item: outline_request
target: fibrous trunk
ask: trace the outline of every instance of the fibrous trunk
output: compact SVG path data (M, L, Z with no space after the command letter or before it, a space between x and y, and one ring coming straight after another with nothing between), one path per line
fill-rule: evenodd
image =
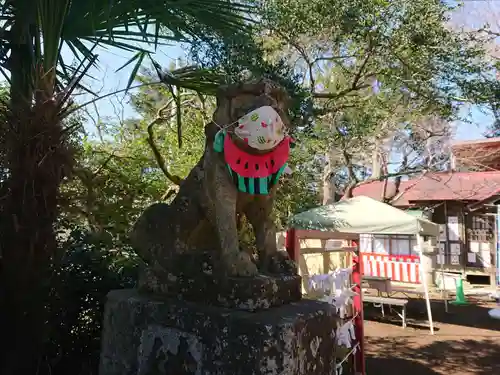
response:
M15 110L8 115L8 130L5 134L7 181L3 182L6 194L0 202L1 217L0 221L1 229L0 243L2 252L1 269L2 309L0 309L2 329L1 337L4 341L0 371L3 375L35 373L45 335L45 309L49 293L50 276L57 249L54 228L54 223L57 217L58 197L59 188L71 156L65 145L62 130L55 103L49 100L35 105L23 113Z

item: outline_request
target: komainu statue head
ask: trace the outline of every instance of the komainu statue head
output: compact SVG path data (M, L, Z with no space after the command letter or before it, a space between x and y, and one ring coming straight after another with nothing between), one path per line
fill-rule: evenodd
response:
M291 130L292 126L288 114L288 108L290 100L289 96L283 88L272 81L267 79L263 79L253 82L236 84L220 87L217 93L217 106L213 116L213 122L207 125L206 133L208 142L214 139L215 135L222 127L231 133L238 125L238 120L253 111L259 108L268 106L273 108L279 116L285 127L286 131ZM252 151L248 146L236 139L234 140L243 148Z

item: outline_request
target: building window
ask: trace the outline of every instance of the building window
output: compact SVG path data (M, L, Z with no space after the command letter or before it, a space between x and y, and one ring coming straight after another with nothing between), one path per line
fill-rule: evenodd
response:
M389 254L390 248L390 237L385 235L374 235L373 237L372 250L374 253L379 254L385 254L383 255Z
M471 217L471 228L467 230L469 239L469 241L489 242L493 240L495 224L494 221L494 217L490 216L485 216L475 215Z
M410 256L417 255L414 250L417 243L415 237L416 236L404 235L374 235L373 240L372 251L375 253L380 254L400 256Z

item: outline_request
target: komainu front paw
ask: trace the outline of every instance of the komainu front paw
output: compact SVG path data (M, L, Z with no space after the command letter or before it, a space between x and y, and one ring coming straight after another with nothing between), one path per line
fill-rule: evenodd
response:
M256 264L252 261L251 257L248 253L244 252L239 252L227 256L225 261L229 276L233 276L248 277L258 275L258 270Z
M284 251L278 251L273 254L269 256L267 264L268 264L268 271L273 274L296 275L297 273L297 266L295 262L289 258L288 253Z

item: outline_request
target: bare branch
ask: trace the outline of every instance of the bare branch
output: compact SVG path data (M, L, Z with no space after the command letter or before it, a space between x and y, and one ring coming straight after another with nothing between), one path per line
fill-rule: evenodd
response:
M313 71L314 67L315 61L311 61L305 49L296 42L278 30L275 30L278 35L289 44L296 49L300 56L304 61L306 63L309 77L309 85L310 91L312 94L315 90L315 80Z
M147 128L148 136L147 141L151 148L153 152L155 158L159 167L167 178L176 185L180 185L182 183L183 179L170 173L167 168L164 159L159 151L157 146L154 140L154 126L163 121L167 119L163 114L164 111L167 110L174 100L175 99L171 99L162 107L157 111L157 117L150 122Z
M338 99L354 91L362 90L363 89L368 88L371 86L368 84L360 84L362 85L358 85L352 86L346 89L336 93L323 93L313 92L312 96L315 98L322 99Z
M108 164L112 159L115 156L112 154L110 154L106 160L94 171L92 175L92 179L94 179Z
M319 57L313 60L312 63L313 64L315 65L316 64L319 62L326 61L334 61L352 58L359 57L356 55L348 55L344 56L325 56Z

